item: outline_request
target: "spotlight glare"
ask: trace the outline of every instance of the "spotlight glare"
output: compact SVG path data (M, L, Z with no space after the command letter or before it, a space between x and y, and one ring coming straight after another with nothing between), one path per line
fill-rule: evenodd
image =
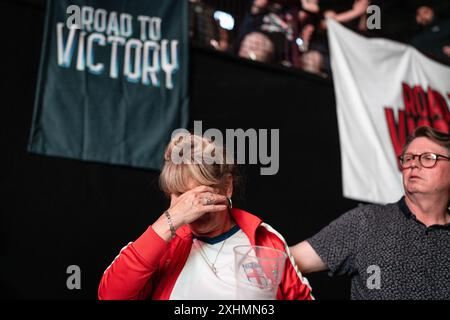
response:
M219 24L221 28L228 30L232 30L234 27L234 18L229 14L225 12L221 11L215 11L214 15L213 16L215 20L219 21Z

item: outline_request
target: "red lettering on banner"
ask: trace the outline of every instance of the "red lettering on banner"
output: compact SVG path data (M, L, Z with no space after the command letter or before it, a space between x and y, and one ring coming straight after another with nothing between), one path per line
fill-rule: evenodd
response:
M414 97L412 88L407 84L406 83L402 83L403 92L403 97L405 108L407 115L415 117L417 116L417 113L415 109L414 101Z
M431 126L429 119L428 109L428 105L426 95L423 89L419 86L415 86L413 90L415 106L417 111L418 116L417 127L424 126Z
M430 117L433 128L440 131L445 132L449 132L450 116L450 112L448 108L444 97L438 92L429 87L428 88L428 102L430 113Z
M406 83L402 83L403 91L403 97L404 105L405 105L408 133L409 134L413 132L415 127L415 122L414 120L417 116L417 114L414 103L414 97L412 88L407 84Z
M386 106L384 109L387 123L392 144L396 157L400 156L407 137L410 134L418 127L423 126L429 126L439 131L450 133L450 111L446 101L442 94L430 87L428 87L426 91L419 85L412 87L406 83L402 83L402 93L404 105L404 109L398 109L398 118L396 122L392 106ZM447 96L450 100L450 93L447 93Z

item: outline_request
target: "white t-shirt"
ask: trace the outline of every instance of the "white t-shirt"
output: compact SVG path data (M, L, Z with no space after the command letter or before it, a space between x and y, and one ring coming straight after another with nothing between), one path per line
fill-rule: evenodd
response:
M236 283L234 269L234 256L233 247L240 245L250 245L249 240L243 231L237 225L225 233L213 238L194 238L193 243L188 259L175 284L170 297L171 300L232 300L236 299ZM217 271L217 277L212 270L211 265L215 260L217 256L217 259L214 265Z

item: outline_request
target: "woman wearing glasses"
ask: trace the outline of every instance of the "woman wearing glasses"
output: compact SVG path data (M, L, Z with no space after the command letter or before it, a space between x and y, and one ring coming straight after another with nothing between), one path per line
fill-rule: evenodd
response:
M238 178L235 165L229 161L213 161L227 158L224 148L216 143L199 136L188 134L181 134L172 139L165 152L165 163L160 176L161 189L171 198L170 207L135 241L124 248L104 273L99 288L99 299L182 299L186 300L205 299L236 299L236 286L233 249L237 246L254 245L273 248L285 258L288 248L284 240L276 231L252 214L232 207L231 197ZM273 287L277 299L312 299L311 289L294 264L292 258L287 258L282 270L272 270L281 276L281 284ZM256 264L248 264L246 268L247 276L254 280L257 285L266 281L262 269Z
M352 281L351 292L352 299L434 299L450 300L450 135L427 127L418 127L405 143L402 155L399 159L403 178L404 196L396 203L384 205L369 205L359 207L344 214L311 238L292 247L291 251L301 271L305 273L323 270L329 270L330 275L349 275Z

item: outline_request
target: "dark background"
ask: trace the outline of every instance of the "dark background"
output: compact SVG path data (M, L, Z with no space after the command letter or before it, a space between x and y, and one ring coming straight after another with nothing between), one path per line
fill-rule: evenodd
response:
M0 171L1 187L0 297L17 299L95 299L98 284L104 270L123 246L137 238L168 206L168 201L158 189L158 172L34 155L25 152L30 128L42 38L45 9L42 1L1 1L0 16L2 44L2 122L1 127L2 165ZM332 82L300 71L266 66L197 48L190 48L190 72L191 120L203 120L203 128L280 128L280 170L276 176L261 176L257 165L244 166L245 188L235 200L235 205L259 216L283 234L290 245L311 236L335 218L359 203L342 198L338 131ZM308 276L316 299L345 299L349 297L349 279L329 279L324 272ZM81 267L82 290L68 290L66 286L66 268L73 264Z
M450 19L450 1L446 0L371 0L371 4L379 6L381 10L382 29L378 30L373 30L370 35L387 38L402 42L409 43L418 30L415 21L415 12L418 7L422 5L432 6L437 16L443 19ZM239 21L242 21L249 9L253 0L202 0L202 2L210 5L218 10L222 10L233 15L239 27ZM343 12L351 9L355 0L319 0L321 12L332 9L337 12ZM296 6L300 7L300 0L273 0L276 2L289 6ZM237 26L231 33L231 38L235 37L239 29ZM32 2L45 0L26 0Z

